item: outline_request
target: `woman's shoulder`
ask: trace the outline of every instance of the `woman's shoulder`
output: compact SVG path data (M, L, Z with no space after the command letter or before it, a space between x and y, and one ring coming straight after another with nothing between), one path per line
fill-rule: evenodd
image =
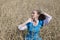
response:
M43 22L45 20L39 20L39 22Z
M39 20L39 24L43 26L44 20Z

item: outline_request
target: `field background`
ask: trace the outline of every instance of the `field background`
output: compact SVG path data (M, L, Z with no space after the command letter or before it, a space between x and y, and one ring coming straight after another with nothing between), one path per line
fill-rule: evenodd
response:
M0 40L23 40L24 35L26 34L26 30L24 31L20 31L17 29L18 25L19 25L25 21L30 17L32 10L36 10L34 9L40 10L41 9L52 16L53 18L50 23L46 26L44 26L41 30L40 34L43 39L44 40L60 40L60 0L0 0Z

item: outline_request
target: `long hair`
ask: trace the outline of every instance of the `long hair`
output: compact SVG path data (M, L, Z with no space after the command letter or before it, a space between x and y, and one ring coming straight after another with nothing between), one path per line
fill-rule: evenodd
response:
M38 16L39 14L38 20L45 20L46 18L47 17L43 14L41 10L37 10Z

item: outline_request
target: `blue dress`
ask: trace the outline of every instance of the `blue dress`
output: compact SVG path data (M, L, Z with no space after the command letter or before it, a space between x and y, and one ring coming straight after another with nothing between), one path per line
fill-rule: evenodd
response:
M39 20L38 25L34 26L32 22L30 22L26 24L28 31L27 35L25 36L25 40L42 40L42 39L39 35L40 30L43 26L43 20Z

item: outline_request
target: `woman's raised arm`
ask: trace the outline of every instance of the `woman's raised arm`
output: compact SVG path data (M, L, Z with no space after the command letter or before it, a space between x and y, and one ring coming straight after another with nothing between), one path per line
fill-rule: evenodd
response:
M18 25L18 29L20 30L24 30L27 29L26 23L27 24L29 22L31 22L31 18L30 18L22 24Z
M46 18L44 21L44 25L47 25L50 21L52 18L52 16L44 12L43 14L47 17Z

